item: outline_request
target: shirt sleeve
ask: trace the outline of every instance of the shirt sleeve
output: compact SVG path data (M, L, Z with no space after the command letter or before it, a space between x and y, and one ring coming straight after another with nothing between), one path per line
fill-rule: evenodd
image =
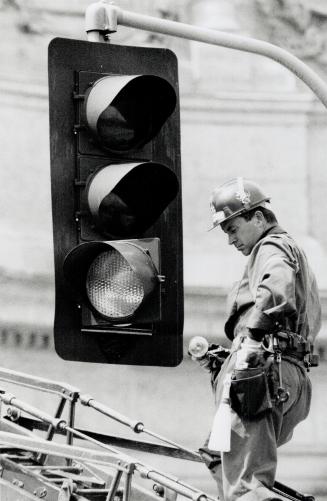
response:
M291 251L290 247L270 237L264 241L255 248L248 264L249 282L250 291L254 301L254 305L247 319L247 327L250 329L266 331L272 329L277 323L284 325L285 318L290 317L297 314L296 307L296 296L295 292L296 274L298 270L298 264Z

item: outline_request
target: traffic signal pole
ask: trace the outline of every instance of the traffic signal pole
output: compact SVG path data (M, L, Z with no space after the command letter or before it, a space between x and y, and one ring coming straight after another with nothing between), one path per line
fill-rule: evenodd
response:
M285 50L273 44L252 38L231 34L216 30L203 28L188 24L153 17L124 10L103 0L90 5L86 10L85 19L85 27L89 41L109 41L109 36L117 31L118 25L129 27L209 44L256 54L269 58L273 60L287 68L307 85L327 109L327 85L314 71L297 57Z

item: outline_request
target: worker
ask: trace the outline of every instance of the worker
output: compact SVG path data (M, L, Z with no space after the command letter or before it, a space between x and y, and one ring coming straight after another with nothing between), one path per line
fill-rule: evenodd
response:
M303 251L288 233L280 227L270 205L270 199L257 184L238 176L213 190L211 201L213 228L221 228L226 235L229 244L248 258L243 276L233 288L229 296L225 333L232 343L230 352L222 365L209 363L203 365L210 368L218 415L223 416L222 409L228 405L230 410L230 429L224 429L222 422L219 430L212 429L209 441L200 451L218 486L219 498L224 501L258 501L277 499L271 490L274 484L277 462L277 447L290 440L295 426L308 416L311 398L311 385L307 372L312 360L312 346L321 324L321 309L316 281ZM227 448L225 441L228 434L230 439ZM214 431L219 443L215 446Z

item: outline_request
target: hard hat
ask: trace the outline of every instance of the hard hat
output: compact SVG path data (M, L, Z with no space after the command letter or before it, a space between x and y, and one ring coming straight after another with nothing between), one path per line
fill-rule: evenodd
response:
M237 177L223 184L215 189L212 194L210 202L211 212L212 210L213 225L210 230L216 227L222 223L235 217L243 214L256 207L265 207L269 208L269 205L270 197L266 196L257 184L241 177Z

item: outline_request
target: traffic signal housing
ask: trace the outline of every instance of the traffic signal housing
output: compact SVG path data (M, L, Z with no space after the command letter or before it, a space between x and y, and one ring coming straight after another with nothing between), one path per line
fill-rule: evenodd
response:
M177 366L182 358L183 304L182 223L179 101L177 62L175 55L167 49L131 47L56 38L49 44L49 90L51 177L56 292L54 332L56 352L64 359L104 363Z

